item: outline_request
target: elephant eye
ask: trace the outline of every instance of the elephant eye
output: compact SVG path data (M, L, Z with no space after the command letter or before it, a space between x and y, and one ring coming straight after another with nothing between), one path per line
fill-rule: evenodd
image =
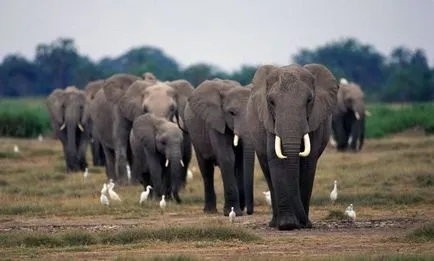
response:
M235 112L231 110L231 111L228 112L233 116L237 115L236 114Z
M143 106L143 112L146 113L148 112L148 110L147 106Z
M269 102L271 106L275 106L274 100L270 100Z
M173 105L172 104L169 108L170 113L171 112L174 112L175 110L175 106Z

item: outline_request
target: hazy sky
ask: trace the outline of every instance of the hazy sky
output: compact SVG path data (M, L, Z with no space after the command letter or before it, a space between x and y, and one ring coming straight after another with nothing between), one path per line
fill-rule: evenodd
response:
M60 36L73 37L81 53L90 56L94 61L107 55L116 56L134 46L153 45L161 48L183 66L202 61L210 62L228 71L237 68L242 64L257 64L266 63L287 64L291 62L291 56L303 47L312 48L329 41L349 36L356 37L365 43L373 44L379 51L388 54L394 46L403 44L411 48L419 47L424 49L431 64L434 64L434 0L212 0L49 0L0 0L0 59L11 52L18 52L32 59L37 43L48 43Z

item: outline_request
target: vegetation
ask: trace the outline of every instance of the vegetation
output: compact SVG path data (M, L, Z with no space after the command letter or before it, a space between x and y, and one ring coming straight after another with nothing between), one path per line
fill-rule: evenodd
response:
M415 229L408 234L407 237L409 240L419 242L430 242L434 241L434 222L432 222L430 223L425 225L419 228Z
M0 96L47 96L54 88L64 88L69 85L73 85L83 88L87 81L104 78L116 72L128 72L139 76L148 71L153 72L159 79L168 80L183 78L188 80L195 86L199 85L202 81L216 77L234 79L245 85L249 85L258 65L242 65L238 71L226 72L211 64L201 63L193 64L183 69L176 60L166 54L159 48L151 46L143 46L135 47L116 57L106 57L98 61L93 61L78 52L74 40L69 38L59 38L50 43L42 43L37 45L35 59L30 61L18 54L12 54L4 58L0 66ZM380 101L429 101L434 99L434 68L430 68L424 51L420 49L411 50L403 46L398 46L388 55L380 54L373 45L362 43L354 38L349 38L326 43L313 50L303 49L293 56L293 62L301 64L312 63L321 63L326 65L338 78L343 77L360 84L371 100Z

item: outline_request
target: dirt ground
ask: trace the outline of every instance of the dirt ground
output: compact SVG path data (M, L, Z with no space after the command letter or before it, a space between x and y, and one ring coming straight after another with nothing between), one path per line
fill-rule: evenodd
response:
M106 245L100 244L75 248L48 248L6 247L1 250L4 258L12 260L36 259L43 260L90 260L143 259L150 256L180 254L207 260L269 260L329 258L333 259L356 255L370 255L417 254L434 256L434 245L432 241L418 243L403 239L411 230L433 221L434 213L434 195L432 182L434 175L434 137L412 132L402 134L378 140L367 140L365 149L357 154L336 152L329 147L320 161L316 178L310 218L313 222L313 228L293 231L278 231L267 226L271 215L261 193L267 189L257 165L255 171L255 193L256 207L254 215L237 217L233 225L221 213L222 198L221 178L216 172L216 180L219 214L205 215L202 211L202 181L193 160L194 180L182 196L188 201L185 205L169 204L168 210L162 215L156 207L156 202L150 203L143 208L136 203L141 188L122 187L118 193L126 199L122 206L113 205L109 210L98 204L100 186L106 179L102 168L91 168L97 173L92 181L84 185L80 174L65 178L59 177L62 167L61 147L57 141L47 140L40 142L32 140L0 139L0 151L6 152L6 156L0 158L0 178L5 185L0 187L0 234L18 232L29 233L56 233L70 231L119 231L124 229L205 226L209 225L234 226L261 237L260 241L246 242L233 240L219 241L166 242L162 241L133 244ZM332 210L343 211L350 202L355 204L357 219L355 223L350 223L345 220L327 218ZM340 191L337 204L333 205L327 200L334 179L338 179ZM22 155L18 158L9 153L13 144L19 144ZM27 206L30 210L17 213L12 212L18 206ZM375 198L379 195L388 195L380 202ZM32 175L39 178L31 179ZM60 192L53 191L56 187Z

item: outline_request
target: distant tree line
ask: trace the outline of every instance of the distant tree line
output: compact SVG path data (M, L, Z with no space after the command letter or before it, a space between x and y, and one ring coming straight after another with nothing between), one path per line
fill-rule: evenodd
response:
M245 85L249 85L258 65L244 65L238 70L231 72L226 72L211 64L199 63L183 68L172 58L168 56L159 48L148 46L133 48L118 57L113 58L107 57L95 62L78 52L73 39L67 38L59 38L51 43L37 45L35 58L31 61L18 54L13 54L6 56L0 65L0 96L35 96L46 95L56 88L63 88L69 85L75 85L80 88L84 87L88 81L105 78L115 73L123 72L130 73L140 76L147 71L154 73L160 80L186 79L196 86L205 80L217 77L236 80ZM388 57L380 53L372 45L360 43L357 39L350 38L328 43L313 50L303 49L293 56L291 63L323 63L339 78L343 77L360 84L371 100L384 101L428 101L434 99L434 68L430 68L424 51L419 49L413 50L401 46L394 49Z

